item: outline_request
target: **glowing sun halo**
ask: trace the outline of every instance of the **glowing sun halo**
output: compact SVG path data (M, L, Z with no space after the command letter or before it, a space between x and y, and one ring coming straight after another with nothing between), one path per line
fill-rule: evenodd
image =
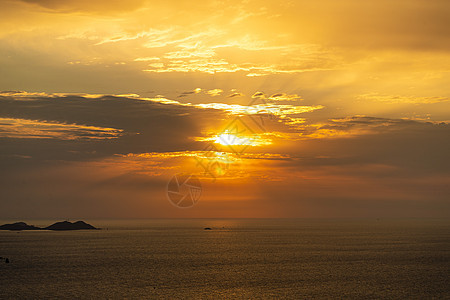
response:
M219 144L220 144L224 146L259 146L272 144L272 140L258 136L240 136L233 134L232 134L227 131L224 132L212 138L213 142Z
M247 137L239 137L235 135L227 133L223 133L215 137L215 143L218 143L225 146L234 145L252 145L252 139L251 139Z

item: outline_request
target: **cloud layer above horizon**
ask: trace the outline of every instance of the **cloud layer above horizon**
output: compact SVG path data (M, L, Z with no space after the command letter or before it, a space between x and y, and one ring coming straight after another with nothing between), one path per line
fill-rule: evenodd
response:
M444 0L358 1L252 1L193 1L19 0L0 0L0 92L0 145L1 183L0 218L17 216L48 217L56 214L77 217L224 217L446 216L449 210L450 96L450 3ZM167 181L178 172L188 172L198 175L204 185L202 200L193 210L178 210L167 203L165 192ZM239 155L214 141L237 119L251 131L245 138L250 145ZM212 180L199 165L198 158L206 159L212 144L218 157L226 155L227 167L217 180Z
M187 172L200 176L204 185L204 198L194 212L194 216L212 215L222 217L268 216L291 217L306 216L411 215L442 216L442 207L446 208L450 176L448 163L450 124L443 122L427 122L412 120L354 116L314 122L306 119L314 110L295 114L303 122L293 123L288 115L246 115L223 106L215 107L181 103L174 100L102 95L55 95L8 92L0 96L0 127L2 178L2 210L5 218L27 212L30 206L44 204L45 210L33 211L30 216L47 217L52 214L122 217L193 216L183 210L173 209L165 198L165 186L173 174ZM228 152L226 173L214 179L198 165L197 160L208 157L208 137L224 129L219 124L225 124L237 117L250 125L254 116L266 117L264 131L258 136L270 140L268 144L257 145L238 155L226 147L220 150Z

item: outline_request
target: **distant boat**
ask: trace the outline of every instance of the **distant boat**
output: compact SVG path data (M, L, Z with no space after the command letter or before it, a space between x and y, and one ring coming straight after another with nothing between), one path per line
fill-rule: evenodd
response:
M204 230L213 230L209 227L205 227Z

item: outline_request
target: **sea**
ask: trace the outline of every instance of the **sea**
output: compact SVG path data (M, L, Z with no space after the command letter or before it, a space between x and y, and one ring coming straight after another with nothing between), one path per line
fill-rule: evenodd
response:
M0 259L0 299L450 299L450 219L245 219L152 219L148 220L83 220L102 230L61 231L0 231L0 256L9 259L9 264ZM61 220L13 220L44 227ZM6 219L0 224L12 222Z

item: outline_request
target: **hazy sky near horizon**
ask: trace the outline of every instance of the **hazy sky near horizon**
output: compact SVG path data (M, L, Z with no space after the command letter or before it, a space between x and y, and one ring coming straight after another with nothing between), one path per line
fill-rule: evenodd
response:
M97 217L105 218L156 217L449 217L450 208L450 2L445 0L317 1L212 1L0 0L0 218ZM177 173L195 174L202 181L203 193L197 205L189 209L177 209L166 198L167 182ZM234 147L220 141L220 134L235 120L248 131L236 137L247 145ZM198 164L198 159L208 159L212 154L222 168L212 175Z

